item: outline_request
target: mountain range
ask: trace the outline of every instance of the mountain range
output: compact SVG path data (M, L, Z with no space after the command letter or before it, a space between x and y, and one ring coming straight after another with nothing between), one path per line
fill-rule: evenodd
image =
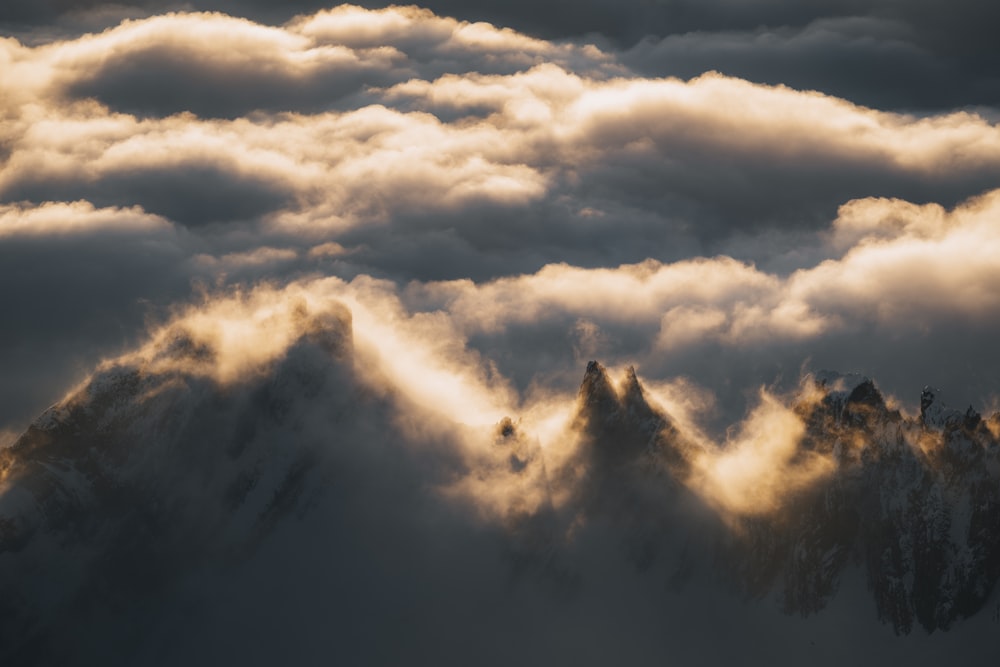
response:
M455 603L483 622L467 641L506 634L530 622L501 612L513 603L567 609L603 585L601 562L608 557L645 584L644 605L680 604L708 585L750 610L769 609L792 618L823 618L838 597L864 591L855 613L900 638L953 631L967 619L1000 617L995 588L1000 570L1000 416L950 410L931 387L922 390L919 415L904 416L867 377L823 372L809 376L785 408L798 424L794 447L766 484L781 486L778 501L736 511L710 492L728 479L716 474L721 452L651 399L633 368L617 383L599 362L588 363L560 448L540 442L523 423L508 417L488 429L464 425L418 405L385 382L374 382L355 354L350 312L338 305L322 313L298 312L297 335L280 355L223 381L213 373L222 352L180 328L139 353L105 363L87 381L43 414L0 457L0 656L6 664L65 664L81 657L128 665L226 660L226 646L205 639L223 625L225 637L243 636L249 662L287 659L289 644L313 651L320 636L335 646L369 647L366 662L393 663L403 654L448 663L450 654L427 629L431 619L456 619ZM516 656L513 645L496 653L498 663ZM507 599L484 611L480 601ZM275 613L291 619L283 631Z

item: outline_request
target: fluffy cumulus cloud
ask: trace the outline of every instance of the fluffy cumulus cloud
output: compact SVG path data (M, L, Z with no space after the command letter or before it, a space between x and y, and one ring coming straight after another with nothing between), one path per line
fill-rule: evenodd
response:
M621 509L673 506L707 519L711 533L778 511L835 469L833 454L802 449L810 434L802 408L817 401L809 374L824 368L873 376L892 408L915 420L924 384L944 387L954 403L984 411L998 402L1000 369L1000 140L995 45L983 31L992 10L963 2L946 18L933 3L643 2L625 12L619 2L430 2L430 8L207 0L187 3L13 2L0 13L0 220L0 448L6 448L46 406L67 396L47 419L71 412L121 378L141 377L138 405L180 404L162 424L195 423L198 399L220 407L208 434L242 429L229 422L259 411L247 440L255 457L286 427L310 443L345 427L336 462L359 474L343 497L372 503L356 517L322 515L362 541L380 520L409 536L427 567L414 585L388 560L371 569L347 554L344 562L372 579L387 573L420 590L408 604L447 582L450 567L486 597L509 591L496 543L506 544L519 576L538 578L493 611L532 619L547 614L553 599L573 598L578 573L607 571L609 582L551 631L567 641L620 593L642 611L657 606L601 545L624 537L634 565L653 547L634 536L664 533L663 525ZM606 439L680 441L681 458L642 464L670 472L676 498L651 482L629 487L597 470L616 459L593 443ZM219 585L234 592L270 561L289 565L274 538L258 560ZM638 435L599 416L610 404L655 425ZM414 625L386 661L420 645L423 622ZM193 574L171 605L176 615L199 585ZM437 552L435 530L447 545L475 536L453 555ZM555 644L522 627L544 659ZM175 650L178 656L211 638L197 637ZM481 580L469 561L479 557L490 575ZM292 388L305 396L300 407L284 400ZM590 655L609 657L596 638ZM379 474L378 457L397 462ZM353 410L362 426L343 427ZM601 638L631 636L612 627ZM370 604L392 604L383 591Z

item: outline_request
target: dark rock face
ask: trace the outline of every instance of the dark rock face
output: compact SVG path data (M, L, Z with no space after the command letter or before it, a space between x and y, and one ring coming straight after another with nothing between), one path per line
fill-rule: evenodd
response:
M578 422L586 437L594 455L604 467L624 464L647 451L663 430L672 428L664 415L657 414L646 402L633 370L629 368L623 392L619 393L608 376L606 369L593 360L588 366L578 394L579 409Z
M735 540L725 555L738 566L737 580L750 594L761 595L776 587L787 611L806 614L821 610L836 592L839 580L848 564L856 564L864 571L880 618L903 635L918 625L929 632L948 629L957 619L973 615L983 607L999 576L1000 536L997 531L1000 504L1000 446L974 411L963 418L931 419L927 416L936 396L927 389L922 393L920 419L910 422L888 407L873 383L866 379L848 392L826 391L819 402L797 407L808 428L803 446L830 455L837 466L831 474L772 515L751 520L745 537Z

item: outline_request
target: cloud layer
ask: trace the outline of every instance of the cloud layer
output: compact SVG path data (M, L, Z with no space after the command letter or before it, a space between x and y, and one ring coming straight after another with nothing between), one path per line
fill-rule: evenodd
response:
M0 251L4 256L5 304L5 367L15 369L2 419L19 424L57 394L49 382L80 377L97 355L134 343L144 321L199 284L217 285L288 279L316 272L351 280L384 279L408 318L434 312L521 388L574 378L586 356L641 363L651 374L690 375L736 400L745 387L797 376L801 363L861 367L898 393L927 382L969 386L968 400L979 400L998 359L984 343L995 331L994 194L1000 164L1000 131L987 117L964 111L915 116L863 107L832 96L708 73L688 80L639 75L635 50L623 52L570 41L554 43L490 25L446 18L418 8L365 9L344 6L272 25L220 14L174 13L128 21L100 33L31 42L3 40Z

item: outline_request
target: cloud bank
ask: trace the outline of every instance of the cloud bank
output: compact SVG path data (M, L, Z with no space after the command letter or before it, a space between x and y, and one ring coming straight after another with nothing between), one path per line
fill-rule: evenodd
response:
M998 360L986 342L994 334L995 264L991 259L1000 138L990 116L964 110L915 115L866 107L825 94L708 73L689 79L656 77L635 62L637 50L531 37L511 29L447 18L418 8L366 9L344 6L271 24L214 13L174 13L129 20L98 33L3 42L2 246L7 317L5 367L14 369L6 394L4 422L22 425L33 415L100 357L137 342L144 323L199 284L250 284L320 273L351 281L368 276L397 297L406 316L437 313L522 392L536 382L569 388L586 356L639 365L653 377L693 376L719 392L729 420L738 418L746 387L795 378L802 363L862 369L908 402L927 380L969 392L961 400L984 401ZM787 25L811 26L805 13Z

